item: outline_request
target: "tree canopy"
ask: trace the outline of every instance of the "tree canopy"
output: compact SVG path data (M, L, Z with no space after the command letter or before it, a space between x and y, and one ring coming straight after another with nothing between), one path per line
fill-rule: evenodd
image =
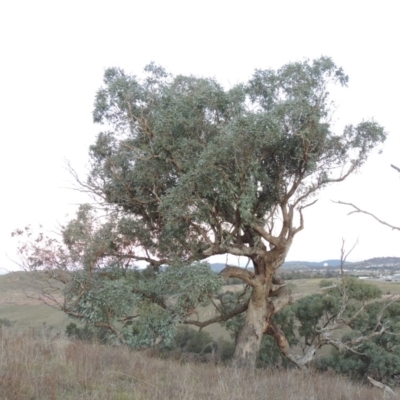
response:
M213 79L170 74L154 63L145 67L145 76L138 78L115 67L105 70L103 87L96 93L93 120L104 128L89 151L91 167L87 180L78 180L82 189L93 195L106 212L100 223L88 207L83 206L75 219L63 229L63 239L62 268L70 269L77 265L84 268L70 279L63 309L71 314L113 327L110 318L126 324L133 320L132 311L139 303L148 305L130 334L134 343L140 333L138 326L153 315L150 309L166 317L156 319L166 326L178 318L187 322L197 304L214 300L220 284L198 263L212 256L226 253L250 258L255 271L228 266L221 273L224 278L239 278L248 286L247 294L232 303L219 300L218 316L207 321L190 320L201 327L213 322L221 322L246 311L244 324L237 337L235 355L238 365L254 366L263 333L271 335L279 342L284 339L282 330L276 330L271 317L288 302L282 281L276 274L289 250L295 235L304 228L303 209L313 203L313 196L328 184L342 181L362 165L372 150L386 139L384 129L372 120L345 127L343 132L335 133L331 124L332 106L328 89L333 85L346 86L349 77L330 58L322 57L315 60L290 63L277 70L256 70L249 82L226 89ZM146 261L153 271L156 283L150 291L149 282L140 289L140 279L131 270L134 261ZM33 263L55 267L54 261L43 260L44 250L29 256ZM177 309L167 315L164 310L173 309L165 298L174 292ZM159 274L161 266L169 265L167 275ZM166 337L167 329L158 329Z
M362 164L373 147L384 140L386 134L377 123L364 121L356 126L348 125L340 136L333 133L330 126L331 109L328 94L329 84L346 85L348 78L330 59L324 57L314 61L289 64L277 71L257 70L249 82L226 90L214 80L189 76L172 76L153 63L146 67L147 77L141 80L114 67L105 71L104 84L95 97L94 121L106 127L89 150L92 166L86 188L123 213L118 225L125 238L152 255L144 258L154 265L160 265L175 257L182 261L200 260L212 255L227 253L256 257L261 248L255 242L264 240L275 248L282 240L288 243L303 226L291 226L295 209L300 209L312 194L330 182L342 180ZM265 227L270 225L276 212L282 213L284 224L274 237ZM131 253L132 258L143 258Z

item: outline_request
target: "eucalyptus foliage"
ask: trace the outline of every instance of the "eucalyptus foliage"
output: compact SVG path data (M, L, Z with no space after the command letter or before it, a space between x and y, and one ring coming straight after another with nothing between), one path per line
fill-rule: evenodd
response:
M93 117L102 128L90 150L90 171L86 181L78 179L81 189L95 196L106 215L95 215L88 205L81 207L76 218L63 229L63 243L57 247L58 256L45 258L49 252L36 246L26 258L31 266L75 272L66 279L64 311L95 325L108 327L117 339L134 346L147 346L172 337L174 324L178 322L191 323L201 328L212 322L224 322L247 311L243 326L236 339L235 359L242 365L253 366L264 333L284 343L283 333L272 322L273 314L284 305L274 301L284 295L283 284L275 275L283 262L297 233L304 228L303 210L318 191L330 183L342 181L361 166L373 149L385 140L386 135L382 127L374 121L364 121L356 125L349 125L339 134L331 126L332 111L329 90L333 85L346 86L349 78L329 57L314 60L290 63L277 70L256 70L249 81L226 89L214 79L180 75L174 76L155 64L148 65L140 78L117 68L105 70L103 87L96 94ZM229 266L222 271L223 277L241 279L248 287L243 294L226 300L219 294L221 281L200 262L211 256L226 253L247 257L253 262L254 272ZM204 322L196 317L195 308L213 302L217 315ZM132 269L134 261L146 262L149 267L148 276Z
M172 255L182 260L202 259L210 255L231 252L252 255L248 248L258 247L244 242L243 235L246 231L253 241L258 240L252 226L265 226L271 211L282 202L284 196L293 197L292 207L299 206L311 194L329 182L345 178L334 169L349 166L348 173L362 164L373 147L386 138L383 129L373 121L347 126L341 135L335 135L330 126L331 106L328 89L331 84L347 85L348 77L328 58L323 57L314 61L289 64L277 71L257 70L247 84L240 84L226 90L213 79L179 75L174 77L158 66L151 64L145 68L146 78L140 79L117 68L105 70L104 85L97 93L93 115L95 121L105 127L89 150L92 167L86 187L101 197L105 202L124 212L119 228L126 239L144 248L153 256L148 259L170 259Z

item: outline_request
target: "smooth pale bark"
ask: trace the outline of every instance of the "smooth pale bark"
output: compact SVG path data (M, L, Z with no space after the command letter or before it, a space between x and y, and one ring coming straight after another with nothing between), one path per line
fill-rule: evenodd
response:
M253 292L249 302L244 324L240 330L236 339L236 344L233 359L233 365L242 368L255 369L256 360L260 347L262 338L265 330L265 325L271 316L271 309L268 299L269 287L264 284L253 287Z
M282 248L273 250L268 255L265 246L259 250L264 251L264 257L257 255L252 258L254 269L254 273L237 267L227 267L220 273L226 278L233 277L241 279L252 287L252 292L249 302L244 323L238 334L236 339L235 350L233 358L233 365L237 367L244 368L254 369L256 365L256 360L260 349L263 336L267 331L271 323L271 319L275 311L275 304L279 309L289 302L289 299L283 302L279 302L280 297L286 294L285 282L276 276L275 272L282 263L286 254L286 251L290 244L286 243ZM270 258L272 252L273 257Z

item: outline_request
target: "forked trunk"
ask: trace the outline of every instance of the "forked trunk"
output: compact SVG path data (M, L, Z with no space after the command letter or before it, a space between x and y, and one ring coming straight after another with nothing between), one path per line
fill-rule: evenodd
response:
M268 302L267 296L268 290L264 284L253 288L253 292L249 303L244 324L238 333L233 360L233 365L242 368L255 369L256 360L260 347L266 321L269 317Z

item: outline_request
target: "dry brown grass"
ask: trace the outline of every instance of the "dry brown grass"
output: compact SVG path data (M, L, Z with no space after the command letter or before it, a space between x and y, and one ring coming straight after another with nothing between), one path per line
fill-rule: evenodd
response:
M382 399L382 393L377 389L371 387L357 385L333 374L301 373L297 371L260 370L253 373L211 364L193 364L172 360L163 360L150 356L145 352L134 352L122 347L116 347L72 341L62 338L52 338L43 331L18 332L14 330L3 328L0 332L0 398L9 400L84 399L125 400L166 399L205 399L209 400L218 399L242 400L269 399L295 400L306 399L365 400Z

